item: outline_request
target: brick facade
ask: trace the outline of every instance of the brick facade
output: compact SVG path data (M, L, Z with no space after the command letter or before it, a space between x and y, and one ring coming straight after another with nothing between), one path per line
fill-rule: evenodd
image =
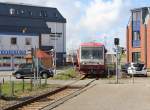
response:
M148 8L142 8L138 9L135 9L130 12L132 12L132 16L130 21L127 27L126 38L127 36L127 62L133 62L133 52L139 52L140 54L140 62L146 64L147 68L150 68L150 17L146 18L146 17L148 14L143 17L143 11L144 9L144 13L146 9L148 12ZM141 12L140 25L140 30L139 28L140 36L140 43L139 47L134 47L132 43L133 41L133 15L134 11L136 14L137 10L140 12ZM147 20L147 22L144 21Z

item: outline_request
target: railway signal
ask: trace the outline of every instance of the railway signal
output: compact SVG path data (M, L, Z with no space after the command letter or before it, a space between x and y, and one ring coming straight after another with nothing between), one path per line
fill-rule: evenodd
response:
M114 38L114 43L115 45L119 45L119 38Z

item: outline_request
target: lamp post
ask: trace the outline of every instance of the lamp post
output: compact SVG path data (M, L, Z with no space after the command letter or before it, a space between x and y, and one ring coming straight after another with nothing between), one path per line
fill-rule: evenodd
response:
M55 66L55 71L54 72L56 75L56 60L57 56L56 58L57 52L56 53L57 49L57 44L56 39L57 41L56 37L57 33L56 35L57 31L57 16L56 14L56 18L55 29L55 50L54 48L55 52L55 64L54 62Z

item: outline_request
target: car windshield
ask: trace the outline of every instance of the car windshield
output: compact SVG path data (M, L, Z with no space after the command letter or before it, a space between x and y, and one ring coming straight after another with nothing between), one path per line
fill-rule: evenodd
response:
M20 63L19 68L32 68L32 64L21 64Z
M26 63L28 64L20 64L19 67L20 69L27 68L32 68L34 66L31 64ZM38 67L41 68L45 68L43 65L39 64ZM35 65L35 68L37 68L37 65Z
M82 47L81 50L81 59L103 59L103 47Z
M134 67L144 67L144 64L133 64Z

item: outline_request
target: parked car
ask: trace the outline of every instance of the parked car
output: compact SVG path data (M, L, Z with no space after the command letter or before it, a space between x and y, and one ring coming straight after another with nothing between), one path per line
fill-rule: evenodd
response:
M33 65L30 63L26 63L24 64L20 64L17 70L13 73L12 72L13 76L14 76L18 79L26 77L33 77L34 75L33 69ZM38 68L39 72L39 76L43 78L46 78L53 77L54 73L53 73L52 69L47 69L39 65L39 70ZM37 69L35 66L35 73L37 73Z
M130 65L130 63L126 63L126 64L121 65L121 71L127 73L128 73L128 68Z
M128 68L128 75L132 76L133 75L142 75L147 76L147 70L144 64L140 63L131 63L129 67Z

